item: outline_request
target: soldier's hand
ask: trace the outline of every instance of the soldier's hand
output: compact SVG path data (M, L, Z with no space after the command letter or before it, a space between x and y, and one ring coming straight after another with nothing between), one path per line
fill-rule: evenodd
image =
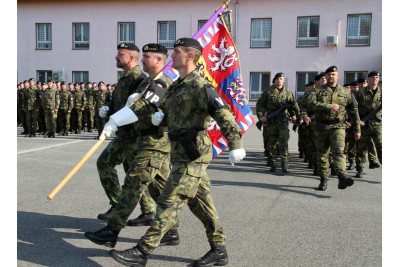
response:
M360 125L363 126L365 126L365 122L364 121L360 121Z
M339 107L341 106L337 105L339 104L334 103L330 104L330 109L332 109L334 111L339 111Z
M355 133L355 140L359 140L361 137L361 133Z
M307 117L305 123L306 121L306 125L309 125L311 122L311 118L309 117Z
M127 101L125 106L130 107L135 101L139 96L140 94L138 93L134 93L128 97Z
M267 118L263 116L264 117L260 117L260 120L264 125L267 124Z
M241 149L235 149L231 151L230 151L229 155L229 159L231 163L231 164L233 167L235 162L236 163L243 159L246 155L245 151L242 147Z
M156 126L160 125L164 117L164 113L162 112L155 112L153 115L151 120L153 125Z

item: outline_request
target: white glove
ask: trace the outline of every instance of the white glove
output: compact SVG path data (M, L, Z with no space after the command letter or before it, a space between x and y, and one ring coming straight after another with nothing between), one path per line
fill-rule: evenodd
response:
M231 151L230 151L229 155L229 159L231 163L231 164L233 167L235 162L236 163L243 159L246 155L245 150L241 148L242 149L235 149Z
M117 131L118 127L114 120L111 117L108 122L105 124L102 132L99 138L99 139L108 138L115 136L115 132Z
M133 104L140 94L138 93L134 93L128 97L127 101L125 106L128 107L129 107Z
M107 106L102 106L99 111L99 115L101 118L105 118L106 117L109 110L109 107Z
M152 121L151 119L153 125L156 126L160 125L160 124L162 121L164 117L164 113L162 112L155 112L152 117Z

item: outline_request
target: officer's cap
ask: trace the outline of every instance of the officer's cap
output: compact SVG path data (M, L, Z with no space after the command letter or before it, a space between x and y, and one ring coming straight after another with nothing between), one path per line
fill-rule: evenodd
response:
M333 72L337 72L338 70L336 66L330 66L330 67L326 69L325 74L327 74Z
M194 48L202 52L202 47L200 43L196 40L192 38L181 38L175 41L174 48L178 46L181 46Z
M376 76L380 77L380 73L377 71L371 71L370 73L369 71L368 77Z
M285 73L279 72L274 76L274 80L277 78L281 77L285 77L284 74Z
M135 51L139 52L140 51L138 47L135 44L131 43L120 43L117 47L117 49L126 49L131 51Z
M159 53L167 55L168 54L168 50L162 45L154 43L150 43L145 45L144 45L142 49L142 52L148 52Z
M367 82L367 79L363 77L361 77L357 79L357 83L363 83Z

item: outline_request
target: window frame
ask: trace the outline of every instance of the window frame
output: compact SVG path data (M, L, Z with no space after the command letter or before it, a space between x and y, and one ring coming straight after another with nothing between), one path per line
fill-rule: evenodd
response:
M84 82L85 84L90 81L89 76L89 71L72 71L72 82L73 84L77 83ZM76 81L76 76L74 76L78 74L80 74L81 77L78 77L81 79L77 80ZM86 74L86 80L84 76L84 75Z
M271 72L267 71L252 71L254 72L250 72L249 79L249 97L250 101L254 101L258 100L261 95L271 84ZM259 75L258 80L259 78L258 90L256 91L254 91L253 84L253 78L255 74ZM263 81L263 76L261 75L267 75L267 81Z
M362 13L358 14L348 14L347 17L346 38L346 47L356 47L371 46L371 42L372 24L372 13ZM369 31L368 35L361 35L362 28L361 21L361 16L367 16L369 17L369 21L368 30ZM356 32L357 30L357 35L355 36L351 36L349 35L351 31L350 26L351 26L350 19L356 17L356 15L358 20L357 23L357 27ZM361 44L350 44L351 39L352 40L364 40L362 39L366 40L366 42Z
M296 46L298 48L318 47L319 47L320 27L320 16L301 16L297 17L297 27ZM318 19L318 30L317 37L312 37L310 36L311 32L311 20L313 19ZM307 31L307 36L305 37L300 37L300 25L301 27L300 20L307 19L307 28L306 33ZM306 44L302 45L298 43L301 41L310 41L314 43L316 44L309 43L311 44Z
M73 50L89 50L90 48L90 23L88 22L73 22L72 25L72 34ZM76 37L77 25L81 25L80 29L82 38L80 38L81 40L80 41L76 41L75 38ZM87 34L88 34L87 38L88 40L86 41L81 39L83 38L85 38L83 26L86 25L87 25ZM78 44L82 45L87 44L87 47L77 47L77 43Z
M344 71L344 84L349 83L353 81L355 81L359 78L364 77L362 78L367 78L368 72L369 71ZM349 75L354 75L354 79L350 80L348 80L348 76L351 76Z
M119 45L121 43L130 43L135 44L136 34L136 23L134 22L118 22L117 27L117 44ZM124 25L130 25L128 24L132 24L133 30L133 40L121 40L121 36L120 31L121 33L121 26ZM123 34L128 35L129 35L129 33L127 34L126 32ZM128 30L124 30L129 32L129 28Z
M164 46L168 49L173 49L174 44L176 40L176 21L174 20L171 20L167 21L157 21L157 41L158 43L163 45ZM168 26L167 29L166 35L168 39L162 40L160 39L161 31L161 25L162 25L165 24ZM174 32L172 33L173 35L174 36L170 38L172 28L171 30L171 27L174 26L173 28Z
M251 18L250 28L251 26L250 33L250 48L271 48L272 46L272 18ZM254 35L253 29L253 25L255 27L253 23L253 22L258 21L262 22L264 19L267 23L269 20L269 27L270 25L269 29L267 24L267 26L264 30L264 28L260 26L260 30L262 32L257 35L261 36L263 32L267 32L265 33L266 37L264 38L255 38L251 37ZM265 42L265 45L263 46L256 46L255 47L254 42ZM269 34L269 39L268 36L268 32Z
M53 75L53 71L51 70L36 70L36 81L39 81L43 83L46 83L48 79L52 79ZM44 75L44 78L39 78L41 77L41 74L39 73L43 73L42 75Z
M36 35L36 50L52 50L52 23L35 23ZM44 37L47 38L47 31L50 31L49 40L40 41L39 38L39 26L42 25L50 26L48 30L48 27L45 27L46 33L43 34ZM45 44L49 44L49 47L39 47L39 43L40 45L41 43Z
M309 83L310 81L314 81L315 76L320 72L316 71L296 71L296 80L295 97L296 99L300 96L304 95L305 89L305 84ZM305 75L304 84L302 85L300 85L300 81L299 76L301 75ZM298 89L302 88L301 89L301 90Z

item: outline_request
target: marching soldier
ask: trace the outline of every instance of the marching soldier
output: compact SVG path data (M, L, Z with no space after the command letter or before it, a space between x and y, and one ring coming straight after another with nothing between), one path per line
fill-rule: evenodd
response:
M60 133L57 135L67 136L68 134L68 130L70 127L70 116L73 108L74 100L73 94L67 90L65 81L61 82L61 90L59 94L60 96L60 103L58 113L60 128Z
M104 117L103 118L99 116L99 111L101 107L110 101L110 95L108 91L107 92L106 87L103 81L100 81L98 84L99 91L98 89L94 94L94 101L95 117L98 133L98 137L97 135L96 139L99 139L101 133L102 133L104 126L108 120L108 116Z
M83 112L85 108L86 102L86 96L82 90L78 82L75 85L74 100L71 119L71 125L72 129L75 133L76 134L81 134Z
M26 80L22 83L20 83L20 88L18 92L18 102L20 106L19 112L21 123L23 128L23 132L20 133L23 134L29 134L29 132L26 120L25 98L25 92L29 85L28 81Z
M92 130L94 127L94 113L95 115L94 108L94 94L93 87L91 82L87 82L87 87L85 91L86 97L87 102L86 103L84 113L84 120L85 122L83 126L88 132L92 132Z
M50 78L47 82L47 84L48 88L44 91L43 100L44 106L44 110L46 123L46 127L48 131L46 136L46 133L44 137L48 137L53 138L55 137L56 126L57 114L59 106L59 96L57 93L56 87L51 79Z
M40 98L38 98L38 92L37 88L35 84L35 80L32 78L28 80L29 85L25 90L24 98L25 102L26 121L28 132L29 130L29 137L36 137L36 133L38 125L37 123L40 104Z

